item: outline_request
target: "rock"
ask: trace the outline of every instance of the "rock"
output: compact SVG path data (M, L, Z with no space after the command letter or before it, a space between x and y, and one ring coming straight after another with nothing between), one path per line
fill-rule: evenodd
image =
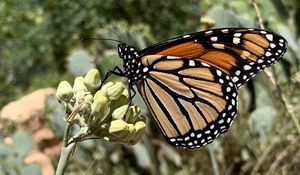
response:
M46 88L44 89L40 89L33 92L25 96L18 100L11 102L2 108L1 112L0 113L0 118L10 120L16 122L18 123L16 124L21 124L21 127L31 133L35 132L37 130L42 127L43 123L43 118L45 107L45 101L48 95L55 95L55 89L51 88Z

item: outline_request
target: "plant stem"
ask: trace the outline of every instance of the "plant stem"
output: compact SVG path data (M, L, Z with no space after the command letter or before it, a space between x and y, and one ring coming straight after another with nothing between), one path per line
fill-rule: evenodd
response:
M211 161L213 169L213 174L215 175L219 175L220 173L219 174L219 169L217 161L214 153L214 149L212 145L209 145L208 148L208 150Z
M69 159L76 145L76 142L75 142L68 144L69 138L69 133L72 125L70 124L72 123L67 122L66 127L64 133L63 142L63 146L61 152L60 158L58 163L56 171L56 175L63 175L67 167Z
M265 72L270 79L273 84L276 88L277 93L280 100L285 108L285 110L287 113L287 114L292 120L298 133L299 136L300 134L300 125L298 120L290 110L288 107L288 103L287 99L283 93L282 92L278 82L276 78L277 77L275 71L274 67L272 67L272 72L265 70ZM263 19L259 9L257 5L256 0L252 0L252 3L254 7L259 20L260 26L263 29L265 29L265 27L263 23Z
M66 147L65 146L62 148L60 157L56 171L56 175L63 175L67 167L69 159L75 148L76 144L76 142L74 142L70 144Z

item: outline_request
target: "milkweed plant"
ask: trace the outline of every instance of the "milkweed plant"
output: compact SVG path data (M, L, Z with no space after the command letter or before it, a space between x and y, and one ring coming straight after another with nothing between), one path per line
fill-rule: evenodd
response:
M128 106L129 96L124 84L120 82L108 82L102 85L99 71L93 68L87 73L85 77L80 76L75 78L73 86L67 81L62 81L58 86L56 95L59 102L65 106L67 113L66 122L66 126L63 141L63 146L60 158L56 172L56 175L60 175L64 173L69 159L74 151L75 147L77 143L85 140L99 138L111 142L117 142L129 144L135 144L140 140L145 130L146 124L146 120L144 116L142 116L140 108L135 105ZM75 134L71 133L71 128L76 125L80 127Z

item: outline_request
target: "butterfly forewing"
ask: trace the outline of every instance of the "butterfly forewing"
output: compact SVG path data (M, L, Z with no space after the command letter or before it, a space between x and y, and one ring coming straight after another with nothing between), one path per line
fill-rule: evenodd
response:
M249 29L232 28L228 29L217 29L195 33L176 38L150 47L140 52L146 54L176 56L191 59L197 59L201 61L214 66L231 76L238 88L239 88L252 77L265 68L275 63L286 52L287 43L284 38L274 33L256 29Z

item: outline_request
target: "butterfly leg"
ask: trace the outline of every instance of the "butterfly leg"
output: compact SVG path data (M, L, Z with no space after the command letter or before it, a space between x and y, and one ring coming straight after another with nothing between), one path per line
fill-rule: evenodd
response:
M136 94L136 92L133 87L132 84L129 84L127 89L128 91L128 99L129 97L128 103L128 107L126 111L126 115L129 109L132 104L132 100L133 98ZM133 92L133 94L130 93Z
M100 89L106 80L112 75L121 76L119 77L124 77L124 74L122 70L121 70L117 65L114 69L109 71L105 76L99 88Z
M131 106L132 104L132 100L133 98L136 94L136 92L131 84L129 84L128 87L128 98L129 96L128 106ZM133 94L130 93L133 92Z

